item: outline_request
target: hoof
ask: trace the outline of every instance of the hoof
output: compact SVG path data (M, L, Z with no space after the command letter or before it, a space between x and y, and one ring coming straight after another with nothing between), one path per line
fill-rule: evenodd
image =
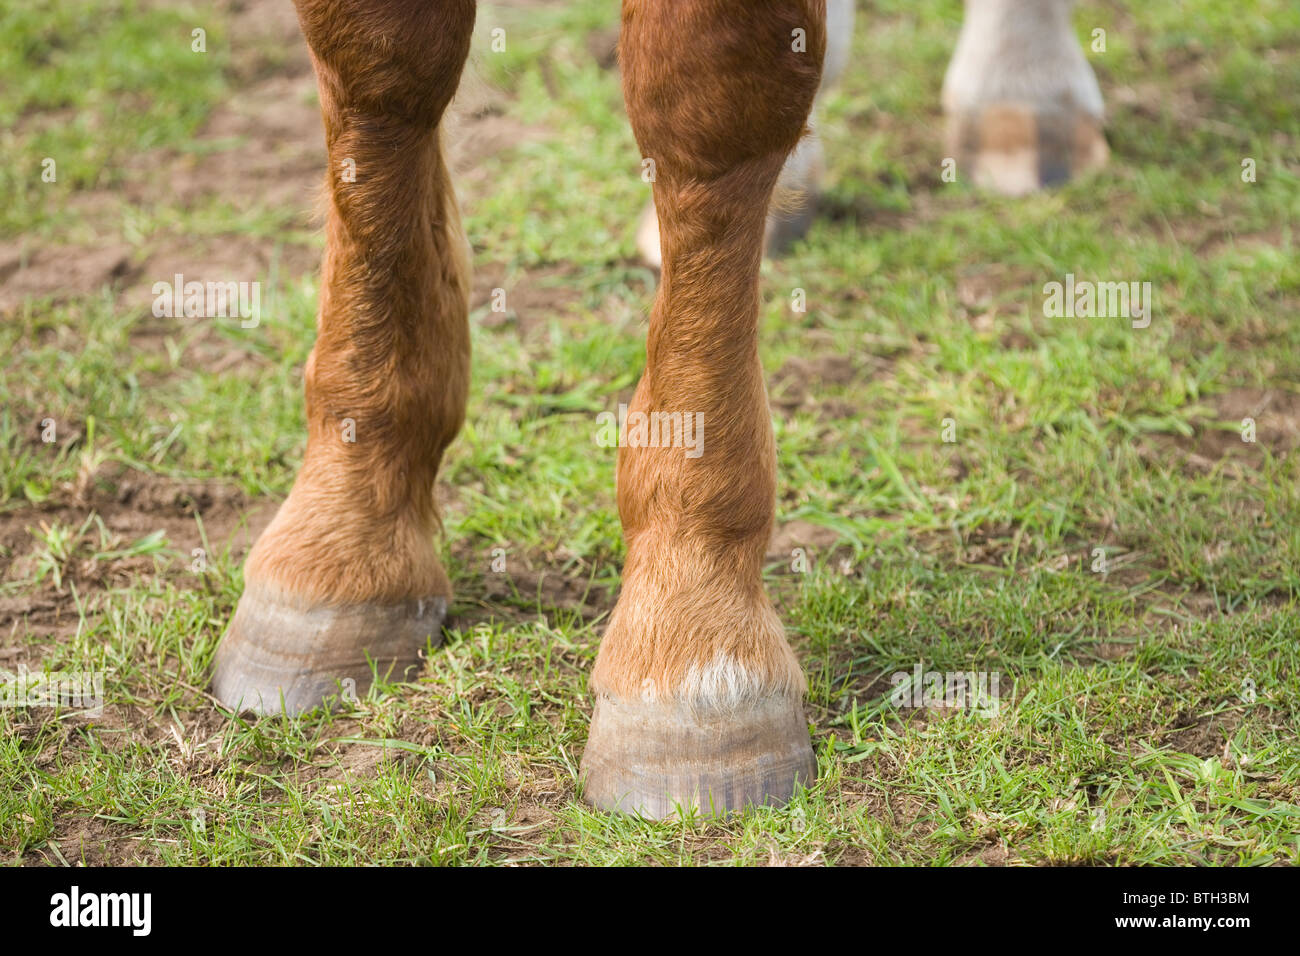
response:
M657 215L653 202L648 202L644 208L639 219L636 234L636 246L643 264L657 271L662 270L662 258L659 229Z
M956 158L958 176L966 175L975 185L1003 195L1018 196L1063 184L1068 180L1105 165L1109 152L1100 120L1087 112L1062 110L1036 111L1020 105L1004 104L953 115L949 120L950 147Z
M399 679L420 666L419 652L428 644L439 645L447 604L443 596L392 604L360 604L334 607L297 601L274 589L253 584L246 588L227 632L217 650L212 681L214 695L229 707L265 714L299 714L322 705L329 698L364 694L372 682L372 671Z
M789 252L794 243L805 236L814 222L816 210L815 203L804 197L800 197L790 208L773 209L769 212L766 224L765 239L765 254L770 258L782 258Z
M799 143L789 156L782 170L766 219L764 243L765 254L770 258L780 258L787 254L794 243L805 236L815 220L821 181L824 173L824 152L820 137L813 128Z
M751 805L783 805L792 797L797 782L808 787L816 777L816 762L799 698L776 697L744 702L731 709L698 710L685 703L668 701L625 701L602 695L597 698L581 769L585 801L598 808L662 820L690 810L719 815Z

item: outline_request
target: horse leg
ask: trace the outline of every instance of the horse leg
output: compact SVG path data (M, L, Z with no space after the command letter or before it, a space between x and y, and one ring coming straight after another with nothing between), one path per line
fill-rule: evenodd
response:
M948 149L958 176L1002 194L1018 195L1059 183L1105 163L1109 153L1103 131L1103 103L1096 78L1076 39L1070 20L1072 0L966 0L962 31L944 81L942 100L948 123Z
M212 687L219 700L264 712L299 712L320 705L325 696L370 685L372 659L380 674L405 672L428 642L437 644L451 588L432 543L438 524L433 490L441 456L463 422L469 377L468 251L439 138L439 122L456 89L470 43L475 11L474 0L296 0L299 18L315 65L329 157L327 246L323 261L317 340L304 372L308 434L305 458L290 494L246 560L244 593L216 656Z
M814 126L800 141L785 162L775 190L776 201L769 206L764 238L765 253L771 256L785 255L791 245L806 234L814 219L824 166L821 141ZM817 100L834 85L846 66L849 58L854 18L854 0L827 0L827 38L823 70ZM657 270L662 266L659 226L654 204L652 200L644 209L638 224L636 239L637 247L643 261ZM811 114L817 115L815 103Z
M825 41L825 0L624 0L620 49L628 114L643 156L655 161L654 201L662 231L663 269L648 331L646 368L629 409L626 442L618 456L618 503L628 549L622 591L605 633L591 679L596 704L582 765L585 798L596 806L663 817L680 806L722 811L753 803L786 801L798 780L811 782L816 767L802 706L805 680L761 583L762 563L774 519L775 473L774 441L758 349L758 284L766 210L785 160L803 135L821 72ZM638 413L646 415L651 435L635 434Z

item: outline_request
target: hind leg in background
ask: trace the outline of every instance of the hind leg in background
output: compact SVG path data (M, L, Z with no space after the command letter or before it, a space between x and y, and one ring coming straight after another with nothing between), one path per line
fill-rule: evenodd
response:
M628 549L621 591L590 679L596 703L582 765L585 798L596 806L662 817L691 806L707 812L789 800L797 782L811 783L816 769L803 709L804 678L762 584L762 564L775 514L775 448L758 347L758 281L768 203L783 166L803 134L819 82L825 43L825 0L624 0L621 50L624 90L631 125L643 156L655 160L654 200L662 230L663 268L647 337L647 366L628 411L629 433L618 457L618 503ZM657 437L632 435L638 412ZM796 52L791 36L801 29L807 44Z
M316 344L304 370L308 435L305 458L290 494L247 558L244 593L217 652L212 686L219 700L266 713L310 709L354 682L359 692L370 685L372 659L380 674L401 676L430 642L437 644L451 588L433 545L438 522L433 489L442 453L462 424L469 381L468 252L439 139L439 122L456 89L468 51L475 13L474 0L297 0L299 19L315 65L328 150L330 195Z
M957 176L1002 194L1019 195L1057 184L1106 163L1108 150L1103 131L1103 103L1096 78L1078 43L1070 19L1072 0L966 0L962 31L944 80L942 101L947 118L949 155L956 160Z

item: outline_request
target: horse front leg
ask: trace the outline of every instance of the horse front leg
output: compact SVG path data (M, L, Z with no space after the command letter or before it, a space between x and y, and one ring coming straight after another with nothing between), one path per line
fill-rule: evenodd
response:
M820 137L810 117L810 129L786 159L775 190L778 200L769 206L764 236L764 253L775 258L786 254L794 243L805 236L814 222L824 171L824 155ZM826 19L827 37L822 76L817 97L811 112L814 118L817 113L817 101L835 84L847 65L850 55L854 21L854 0L826 0ZM656 270L662 267L659 225L653 200L642 211L637 227L636 242L642 261Z
M790 798L797 781L811 782L816 767L802 705L805 681L761 581L762 563L774 519L775 479L774 441L758 349L758 280L768 202L787 157L806 131L826 44L824 0L624 0L620 50L628 114L643 156L655 162L654 200L662 232L663 276L650 319L645 372L628 411L629 428L618 457L618 502L628 550L622 589L590 679L596 707L582 764L585 798L596 806L664 817L685 806L714 812Z
M329 158L327 245L322 268L317 341L305 369L308 434L305 457L291 493L246 560L244 593L216 656L213 684L215 695L230 706L295 713L318 706L326 696L370 685L372 659L379 672L401 675L429 642L438 643L451 588L432 542L438 523L433 490L441 456L463 422L469 377L468 252L439 138L439 122L458 85L474 22L474 0L296 0L299 17L316 69Z

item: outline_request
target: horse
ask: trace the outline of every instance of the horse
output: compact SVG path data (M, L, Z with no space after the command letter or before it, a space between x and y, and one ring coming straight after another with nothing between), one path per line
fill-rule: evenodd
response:
M851 1L783 0L622 0L619 58L628 118L646 168L653 170L653 209L643 217L638 246L661 272L647 331L646 366L629 407L617 459L617 503L627 549L622 585L589 680L595 704L580 771L584 799L598 808L659 818L690 809L723 813L754 804L780 805L815 778L816 764L802 707L806 681L762 582L762 563L775 515L776 448L758 350L760 261L805 230L815 207L820 148L810 121L816 97L844 66L852 13ZM365 690L374 672L406 674L439 641L453 587L434 547L441 526L434 493L441 457L464 422L470 371L470 254L443 150L442 129L471 47L475 0L294 0L317 78L329 162L326 237L315 345L304 369L307 448L291 492L246 558L244 590L215 656L212 683L215 697L233 708L294 715L327 703L343 686ZM1069 24L1070 0L967 0L964 24L943 88L950 162L975 182L1006 194L1047 187L1105 162L1101 93ZM682 422L696 423L692 442L682 441Z

